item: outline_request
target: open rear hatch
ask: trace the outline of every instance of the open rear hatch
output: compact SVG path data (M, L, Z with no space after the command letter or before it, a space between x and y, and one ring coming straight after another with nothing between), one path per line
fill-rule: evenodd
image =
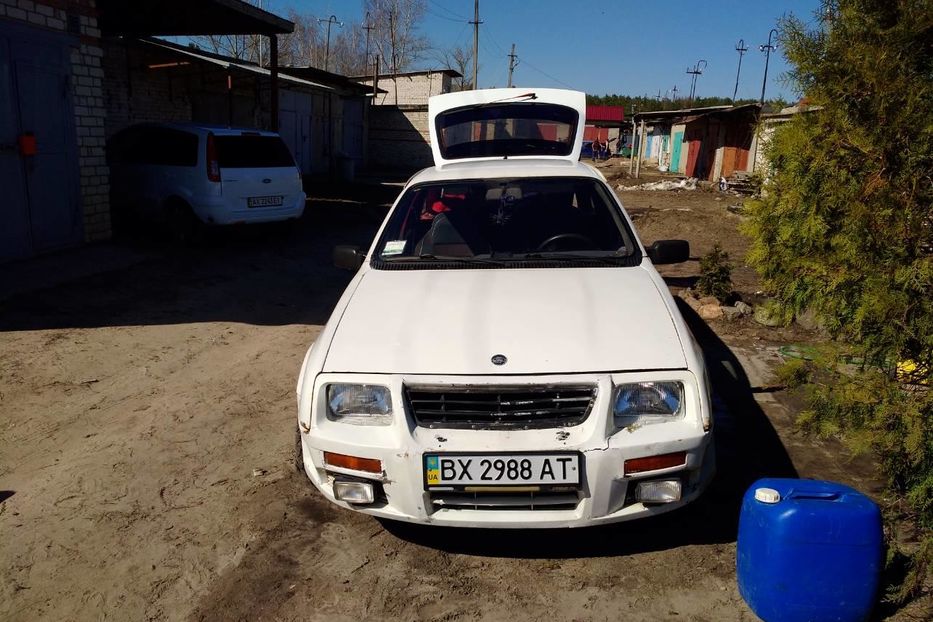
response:
M490 160L508 158L541 158L579 161L585 120L585 93L571 90L510 88L466 91L435 96L429 99L430 138L435 163L438 167L455 162Z

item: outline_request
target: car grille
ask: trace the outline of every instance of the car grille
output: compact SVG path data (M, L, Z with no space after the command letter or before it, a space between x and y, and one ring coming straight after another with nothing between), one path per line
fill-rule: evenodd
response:
M435 509L502 510L575 510L581 500L578 492L499 493L431 492L430 496L432 505Z
M527 429L576 426L588 417L596 396L596 386L551 386L542 387L462 386L430 387L406 387L406 394L410 410L418 426L432 428L500 429Z

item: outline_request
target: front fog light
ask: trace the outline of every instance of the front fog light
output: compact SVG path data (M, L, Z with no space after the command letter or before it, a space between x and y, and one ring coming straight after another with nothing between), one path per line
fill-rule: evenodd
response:
M345 481L335 481L333 485L335 497L340 500L353 504L370 504L374 502L374 492L373 485L369 483Z
M658 480L642 482L637 485L635 493L637 501L644 503L668 503L680 501L682 492L682 485L680 480Z

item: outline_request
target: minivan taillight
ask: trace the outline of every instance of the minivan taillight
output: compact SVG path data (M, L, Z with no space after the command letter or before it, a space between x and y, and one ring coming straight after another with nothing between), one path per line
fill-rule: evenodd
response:
M220 168L219 164L214 136L211 132L207 135L206 152L206 156L207 176L210 182L220 182L221 180Z

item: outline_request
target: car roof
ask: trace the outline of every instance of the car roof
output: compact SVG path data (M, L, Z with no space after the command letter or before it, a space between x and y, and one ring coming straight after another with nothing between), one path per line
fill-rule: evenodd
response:
M146 122L132 125L123 129L131 129L141 127L167 128L202 133L211 132L217 135L241 135L246 132L253 135L272 136L278 136L277 133L256 128L242 127L235 127L219 125L188 122Z
M526 177L530 178L549 177L588 177L605 181L605 177L600 172L584 162L552 159L524 158L463 162L446 164L441 167L429 167L417 173L408 181L407 186L423 183L470 179L501 178L517 178Z

